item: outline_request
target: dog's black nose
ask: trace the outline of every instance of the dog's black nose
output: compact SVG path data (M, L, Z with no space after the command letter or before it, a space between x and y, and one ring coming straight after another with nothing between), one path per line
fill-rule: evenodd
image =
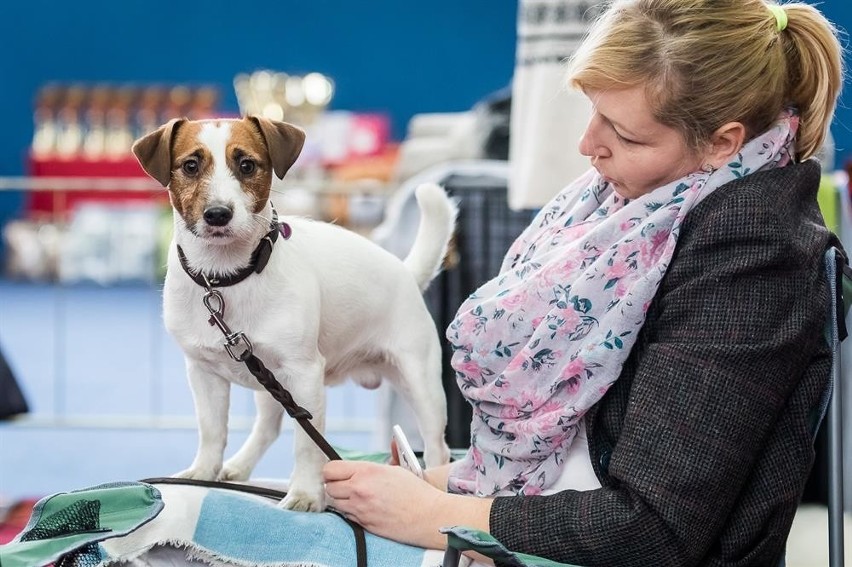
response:
M204 210L203 216L206 223L212 226L226 226L233 216L232 210L226 206L216 205L217 206L212 206Z

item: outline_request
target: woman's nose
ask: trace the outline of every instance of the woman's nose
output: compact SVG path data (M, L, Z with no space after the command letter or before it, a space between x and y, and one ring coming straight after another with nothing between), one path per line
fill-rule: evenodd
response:
M589 130L589 127L587 127L580 139L579 144L579 150L581 154L588 157L592 157L594 154L594 147Z
M597 126L595 117L592 117L579 141L579 150L582 155L589 157L609 157L610 153L606 145L602 143L599 129Z

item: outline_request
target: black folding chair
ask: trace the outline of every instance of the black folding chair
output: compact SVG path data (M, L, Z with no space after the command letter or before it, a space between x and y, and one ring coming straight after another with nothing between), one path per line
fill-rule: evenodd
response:
M844 567L843 474L842 421L842 380L841 341L847 337L846 321L849 305L852 300L852 275L844 257L837 248L832 247L826 252L824 262L831 293L831 311L827 326L826 335L832 351L832 368L830 381L826 395L828 402L827 438L828 446L828 461L829 567Z

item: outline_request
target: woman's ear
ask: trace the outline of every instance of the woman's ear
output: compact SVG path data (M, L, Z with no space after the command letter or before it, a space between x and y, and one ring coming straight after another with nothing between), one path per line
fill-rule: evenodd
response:
M716 130L711 137L708 151L705 157L705 163L711 165L713 169L717 169L730 162L740 150L744 143L746 134L745 126L739 122L730 122L725 124Z

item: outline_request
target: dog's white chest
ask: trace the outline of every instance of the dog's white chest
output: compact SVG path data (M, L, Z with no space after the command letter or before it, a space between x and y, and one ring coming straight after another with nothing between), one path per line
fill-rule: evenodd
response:
M206 365L215 370L215 374L248 388L258 389L259 385L255 379L247 370L244 364L233 359L225 348L226 336L222 328L212 322L211 312L205 304L203 299L206 292L203 288L193 289L188 281L177 283L167 281L164 297L164 318L165 326L181 347L185 354L197 363ZM231 301L223 300L221 305L217 302L213 303L214 308L223 308L219 316L231 332L241 332L250 337L253 331L247 325L252 316L240 311L240 295L231 290L230 297ZM238 347L235 352L243 352Z

